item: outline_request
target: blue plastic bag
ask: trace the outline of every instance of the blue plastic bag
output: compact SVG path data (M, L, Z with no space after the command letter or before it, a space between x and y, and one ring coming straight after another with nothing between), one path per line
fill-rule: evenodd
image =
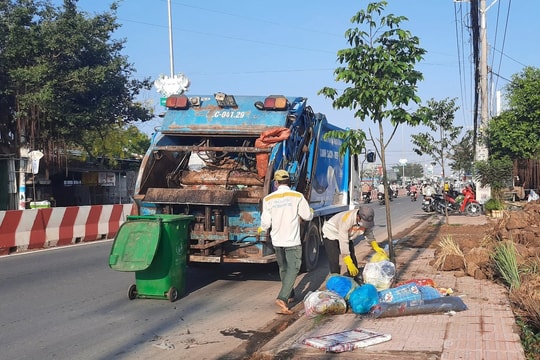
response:
M329 277L326 283L326 289L333 291L338 294L346 300L347 300L354 289L358 288L358 284L351 277L339 275L336 274Z
M422 300L430 300L434 299L442 297L441 296L440 292L436 289L430 286L419 286L419 289L421 294Z
M420 291L417 285L413 283L409 283L404 285L380 291L378 294L380 302L385 303L398 303L408 301L421 300L422 298Z
M350 295L348 300L350 308L354 313L359 314L365 314L369 312L372 307L378 304L379 300L378 294L377 290L375 286L371 284L364 284L364 285L357 287Z

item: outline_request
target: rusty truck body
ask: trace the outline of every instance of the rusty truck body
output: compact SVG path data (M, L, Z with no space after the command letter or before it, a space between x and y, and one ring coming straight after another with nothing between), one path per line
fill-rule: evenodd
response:
M322 223L333 214L351 208L360 203L359 170L358 156L340 156L339 148L343 140L323 137L328 131L340 129L327 121L325 115L314 112L304 97L266 96L237 96L221 93L197 96L175 95L167 97L163 122L153 135L150 147L143 158L137 179L134 195L136 215L171 214L187 214L195 216L189 231L189 262L223 263L227 262L248 263L267 263L275 261L275 254L268 234L258 234L263 197L274 190L273 173L279 169L286 169L291 174L291 188L303 193L314 210L314 220L302 224L301 228L304 251L303 268L308 271L316 267L319 255Z

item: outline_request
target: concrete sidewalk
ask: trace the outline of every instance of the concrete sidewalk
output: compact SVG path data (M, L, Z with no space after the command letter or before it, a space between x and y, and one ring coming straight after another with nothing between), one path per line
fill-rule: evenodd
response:
M453 272L441 272L434 269L429 263L434 257L434 249L405 248L400 246L398 241L396 245L396 261L401 280L425 278L432 278L439 287L454 289L454 296L460 296L469 309L451 315L441 313L403 316L375 319L367 319L353 313L312 318L303 315L303 301L295 307L299 317L296 321L259 350L259 354L278 359L373 359L381 360L390 359L481 359L485 360L498 359L526 359L505 287L486 280L477 280L471 277L455 277ZM302 344L302 340L309 337L325 335L355 328L361 328L392 335L392 340L383 343L352 351L339 353L330 353ZM449 224L481 224L487 221L485 217L450 216ZM358 258L362 260L366 254L357 253ZM367 251L368 247L361 247Z

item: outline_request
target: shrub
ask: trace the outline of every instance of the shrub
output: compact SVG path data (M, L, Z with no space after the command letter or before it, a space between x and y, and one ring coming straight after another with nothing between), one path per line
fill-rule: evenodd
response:
M503 210L504 208L504 203L501 201L497 199L493 198L490 199L485 202L484 207L486 211L499 210Z

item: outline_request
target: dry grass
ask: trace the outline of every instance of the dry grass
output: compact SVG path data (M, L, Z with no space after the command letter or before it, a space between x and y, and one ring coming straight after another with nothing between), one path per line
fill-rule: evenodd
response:
M441 269L448 255L456 255L462 258L464 264L466 264L464 255L458 244L453 239L451 235L445 235L440 239L439 246L440 250L438 251L437 258L434 263L434 267L437 269Z
M514 312L519 316L524 319L533 327L540 330L540 294L537 290L540 286L540 273L533 273L531 274L525 274L522 279L520 287L513 289L510 293L510 299L515 305Z

